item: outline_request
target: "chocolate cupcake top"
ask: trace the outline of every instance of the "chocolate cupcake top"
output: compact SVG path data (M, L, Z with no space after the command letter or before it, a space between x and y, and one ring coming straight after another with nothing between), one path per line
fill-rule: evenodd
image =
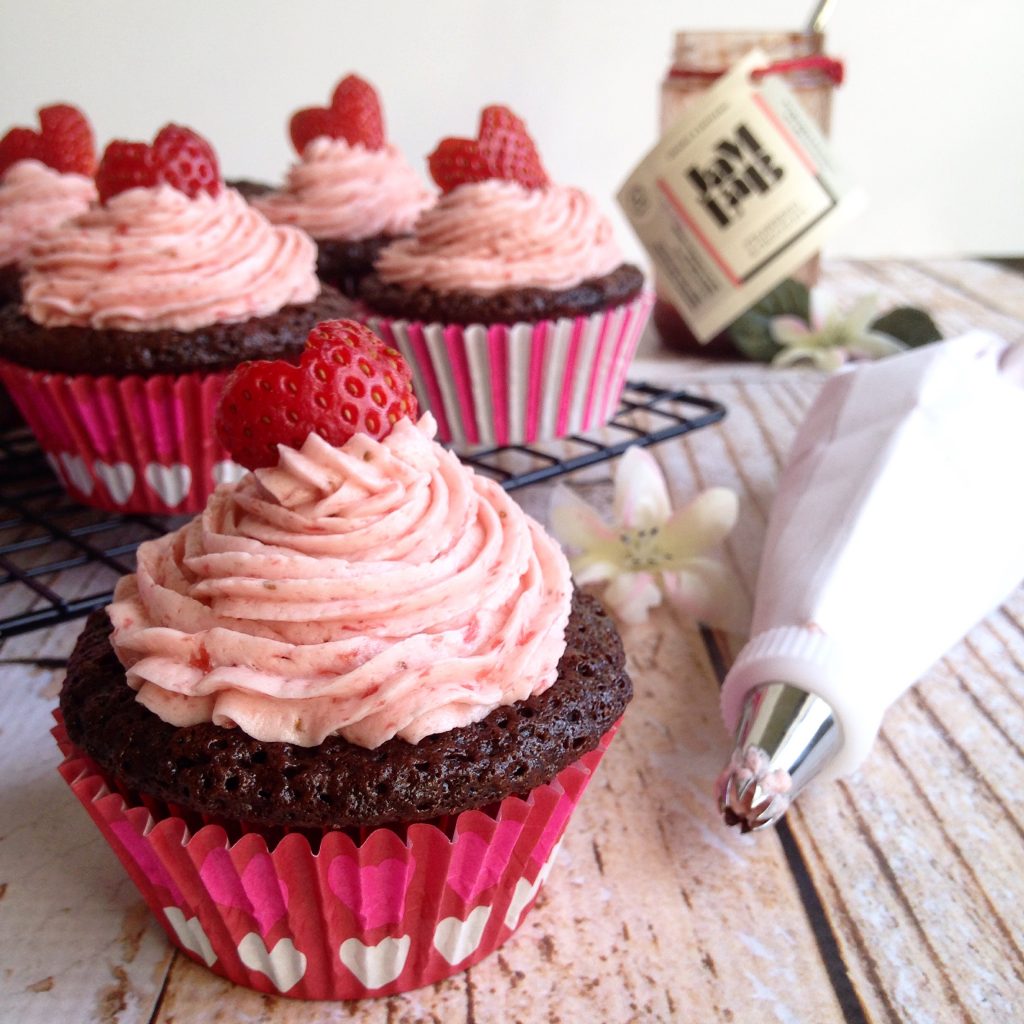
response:
M206 721L182 727L166 723L137 702L109 642L110 623L104 612L93 613L73 652L59 702L70 739L127 787L226 822L248 822L265 827L345 828L416 822L491 804L511 795L524 796L591 750L622 715L632 695L621 642L612 622L593 598L575 594L555 683L542 693L497 708L479 722L428 736L415 745L396 737L371 750L332 735L315 747L255 740L240 729L227 729Z
M399 318L458 323L527 322L564 316L585 315L625 303L640 291L643 279L637 268L624 264L609 221L592 198L579 189L551 182L522 120L505 107L488 107L482 112L477 139L445 138L428 159L431 172L443 193L436 205L421 215L410 238L397 240L383 249L375 262L374 273L362 283L360 294L374 311Z

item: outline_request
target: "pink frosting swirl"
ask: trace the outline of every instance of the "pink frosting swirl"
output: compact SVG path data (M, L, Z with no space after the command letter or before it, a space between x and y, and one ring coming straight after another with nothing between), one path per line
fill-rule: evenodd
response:
M181 529L139 548L137 574L120 580L109 613L114 626L112 642L139 700L164 720L179 726L205 722L238 727L257 739L314 746L333 733L371 749L396 735L410 742L480 720L496 708L541 692L556 679L572 595L568 564L557 544L492 481L477 475L432 440L436 426L428 413L416 424L403 419L382 443L360 434L336 449L313 433L299 451L282 446L278 468L260 470L216 491L203 514Z
M382 279L411 289L423 286L438 292L463 291L488 294L512 287L569 288L586 279L611 272L623 261L610 224L591 198L578 189L551 185L541 189L527 189L513 182L490 180L460 186L444 196L416 222L415 237L392 242L380 255L375 266Z
M59 172L36 160L21 160L12 165L0 179L0 266L23 261L33 240L39 233L83 212L98 196L92 179L83 175Z
M47 326L75 326L137 330L192 330L218 322L238 321L272 314L286 305L311 301L320 291L315 271L316 247L310 238L295 228L273 226L233 189L223 187L217 197L202 193L193 199L167 185L152 188L133 188L39 236L28 255L23 286L24 307L30 319Z
M289 170L284 190L252 201L274 223L296 225L317 239L359 240L382 234L400 235L410 233L418 215L435 200L397 148L390 145L376 151L328 137L320 137L307 144L301 160Z

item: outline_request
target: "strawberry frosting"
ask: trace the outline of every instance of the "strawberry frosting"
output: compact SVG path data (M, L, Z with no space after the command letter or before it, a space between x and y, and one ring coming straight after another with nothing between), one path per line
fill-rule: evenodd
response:
M257 739L313 746L334 733L371 750L396 735L413 744L425 736L479 721L496 708L544 691L556 678L571 601L570 569L559 547L495 482L477 475L433 440L436 424L428 413L417 423L402 419L382 443L359 433L338 449L312 433L300 450L281 446L279 464L217 489L203 514L176 532L141 546L136 574L120 580L109 613L114 626L112 642L139 700L165 721L179 726L205 722L240 728Z
M23 261L33 240L39 233L83 212L97 199L96 189L92 179L83 175L59 172L36 160L22 160L13 164L0 179L0 266Z
M360 240L381 234L400 235L409 233L420 213L434 201L434 196L424 185L397 148L391 145L375 150L329 137L318 137L305 146L301 161L292 166L282 191L252 201L274 223L296 225L318 239Z
M29 318L46 326L74 326L136 330L192 330L218 322L240 321L273 313L289 304L310 302L320 291L315 272L316 250L313 240L296 228L273 226L233 189L223 187L215 197L202 192L193 199L166 184L153 188L133 188L38 236L29 253L23 284L23 306Z
M416 224L414 238L395 241L383 250L374 266L382 280L409 288L425 287L438 292L465 291L488 295L510 287L569 288L584 280L609 273L622 263L622 255L614 239L610 221L602 214L594 200L578 189L554 185L531 190L511 181L490 180L462 185L441 197L436 206L423 213Z

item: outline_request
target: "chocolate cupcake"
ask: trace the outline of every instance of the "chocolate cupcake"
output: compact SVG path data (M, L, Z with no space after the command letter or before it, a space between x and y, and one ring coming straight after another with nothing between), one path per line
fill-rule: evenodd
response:
M336 87L330 107L299 110L290 121L290 136L300 159L289 169L283 189L251 199L273 223L296 225L312 235L318 246L318 273L321 279L355 298L361 279L372 270L373 262L384 245L410 232L419 213L433 202L433 196L394 145L387 143L381 106L374 87L357 76L348 74Z
M93 135L89 122L78 109L65 103L42 108L38 113L40 128L38 132L24 127L11 128L0 141L0 309L20 301L22 263L34 238L41 232L86 209L97 196L92 177L96 166ZM0 431L20 424L21 418L4 387L0 383Z
M584 192L551 183L523 122L505 107L487 107L482 113L477 139L444 139L429 159L431 173L443 192L437 204L419 217L412 237L394 242L383 250L361 288L371 326L401 350L414 367L417 397L438 418L440 437L460 448L527 443L561 437L603 425L616 411L628 368L650 311L651 297L644 293L642 272L623 261L609 222Z
M90 124L80 110L68 104L57 104L38 110L39 132L23 127L12 128L0 140L0 305L20 299L19 281L23 262L33 241L38 234L86 210L97 196L92 177L96 167L94 139Z
M322 326L299 368L251 363L228 385L221 414L237 458L265 451L254 435L279 437L278 461L216 491L201 516L174 533L140 547L136 574L119 581L112 607L90 619L73 654L61 697L64 776L123 861L173 942L223 976L262 990L319 999L391 994L434 982L478 961L507 939L518 926L551 866L558 841L632 694L621 645L610 621L592 599L573 594L567 560L553 540L493 481L479 477L433 440L432 416L374 427L375 389L391 404L405 400L409 374L356 324ZM298 447L289 446L318 408L349 426L336 432L323 418ZM368 401L348 417L343 409L369 368ZM266 952L285 948L272 970Z
M301 230L271 225L235 191L222 185L215 154L207 142L190 130L169 124L151 145L113 141L107 148L96 175L100 203L36 238L26 259L21 306L0 312L0 374L63 483L78 501L117 511L161 513L198 512L217 484L242 473L217 441L212 418L227 372L241 361L261 357L297 357L311 325L324 318L348 315L351 306L340 294L322 288L315 274L316 246Z

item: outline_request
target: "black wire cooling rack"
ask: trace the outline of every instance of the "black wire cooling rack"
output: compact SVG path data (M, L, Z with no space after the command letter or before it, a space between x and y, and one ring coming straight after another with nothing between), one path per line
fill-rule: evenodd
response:
M109 602L117 577L133 570L138 545L179 525L187 517L128 516L80 506L67 496L31 435L25 429L0 435L0 639L80 617ZM496 479L507 491L515 490L615 458L631 445L646 446L683 435L720 420L727 410L720 403L682 391L629 382L616 417L599 431L535 445L516 445L459 454L463 461Z

